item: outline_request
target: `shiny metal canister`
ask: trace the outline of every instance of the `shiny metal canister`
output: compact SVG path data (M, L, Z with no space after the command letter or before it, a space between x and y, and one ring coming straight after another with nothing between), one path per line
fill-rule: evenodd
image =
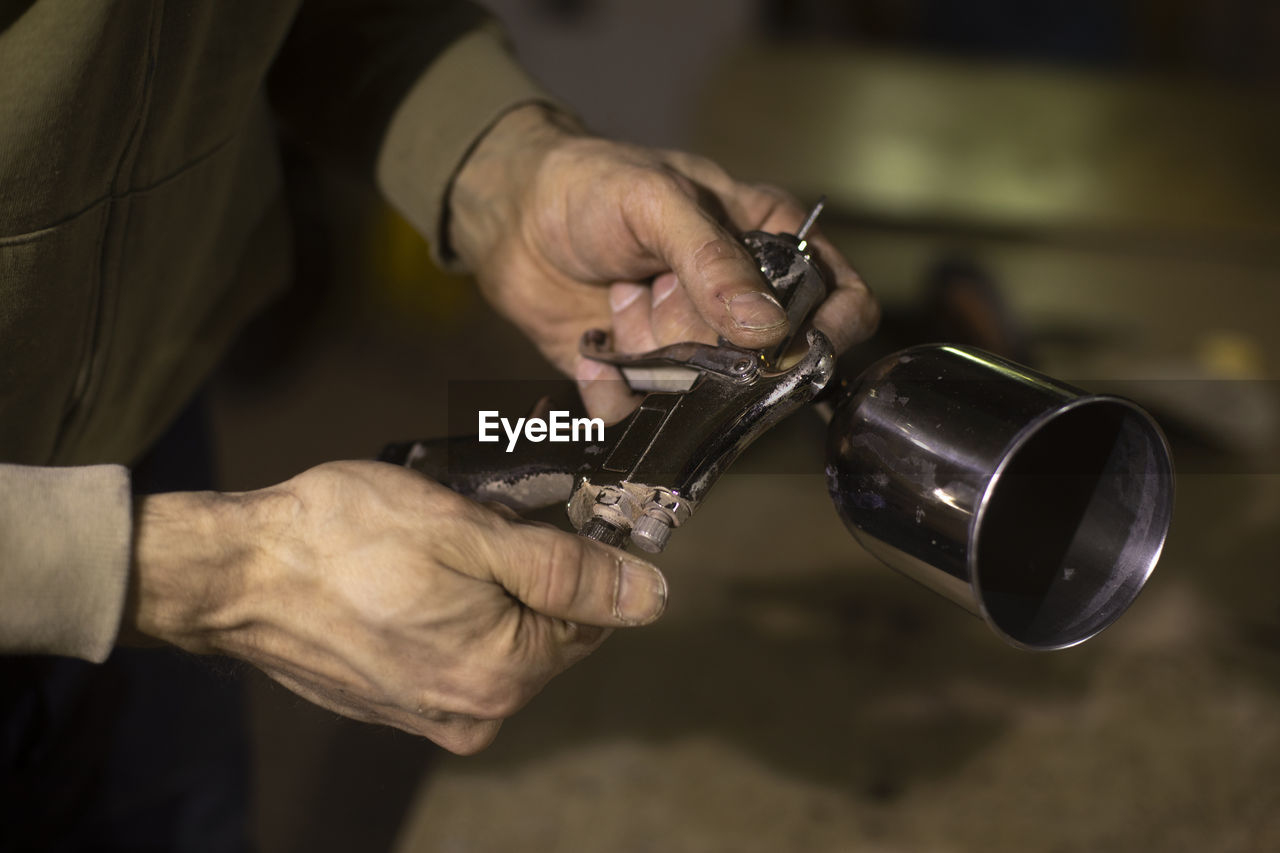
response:
M1083 642L1113 622L1135 599L1158 560L1173 514L1173 472L1170 451L1158 424L1137 405L1121 397L1092 395L981 350L951 345L925 345L903 350L875 363L850 385L837 405L828 429L827 484L840 516L860 543L887 564L976 613L1010 644L1027 649L1057 649Z

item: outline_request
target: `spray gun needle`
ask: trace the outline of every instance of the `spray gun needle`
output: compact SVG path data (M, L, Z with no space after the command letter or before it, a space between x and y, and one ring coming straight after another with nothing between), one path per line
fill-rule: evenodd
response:
M819 199L801 227L796 233L797 239L803 242L807 233L813 225L823 208L826 200L825 193Z

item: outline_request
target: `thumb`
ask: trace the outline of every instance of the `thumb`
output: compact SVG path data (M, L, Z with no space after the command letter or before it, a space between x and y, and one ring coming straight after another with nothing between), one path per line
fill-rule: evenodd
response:
M705 210L678 179L658 183L652 193L653 204L643 205L631 227L637 239L671 267L704 321L721 336L740 346L756 349L781 341L787 329L786 314L764 280L757 264L742 245Z
M503 537L504 544L492 566L492 577L511 594L534 611L556 618L603 627L622 627L650 624L661 615L666 605L667 583L657 568L622 551L548 526L514 522Z

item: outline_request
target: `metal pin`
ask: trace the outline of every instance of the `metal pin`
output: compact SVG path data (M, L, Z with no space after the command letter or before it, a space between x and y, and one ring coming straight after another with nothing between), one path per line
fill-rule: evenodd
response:
M826 197L824 193L819 199L803 224L795 235L799 241L803 242L807 233L813 225L825 205Z

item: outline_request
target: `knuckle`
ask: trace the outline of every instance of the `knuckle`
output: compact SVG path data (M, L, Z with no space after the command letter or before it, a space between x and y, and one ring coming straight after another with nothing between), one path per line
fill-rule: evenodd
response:
M702 178L729 178L728 174L717 162L700 155L681 150L664 149L658 152L659 157L672 168Z
M464 757L478 754L492 742L492 738L484 739L472 731L452 736L447 742L439 743L451 753Z
M612 629L597 626L573 623L571 630L567 631L563 641L565 645L572 645L576 647L585 655L600 645L612 633Z
M695 181L683 171L668 166L652 170L654 175L659 184L666 192L677 195L681 201L688 201L696 199L698 192L698 187Z
M683 204L691 202L695 194L695 190L691 181L683 175L669 169L643 165L624 170L620 176L630 200L637 205L656 214L669 210L672 204Z
M484 720L459 720L440 731L432 738L436 743L454 754L465 756L476 754L489 746L496 739L500 726L500 722Z
M486 720L504 720L513 716L524 707L525 703L513 695L509 695L493 701L483 706L483 713L475 715Z
M721 233L706 240L692 255L692 264L699 277L710 287L712 296L721 301L726 301L743 290L744 275L754 274L758 279L759 275L747 259L745 253L735 241Z
M881 308L879 302L872 298L867 301L864 308L863 320L859 332L859 340L863 340L870 337L878 328L881 322L882 316Z
M752 205L754 216L761 220L779 218L785 223L784 227L795 228L802 224L808 212L790 192L771 184L753 184L748 187L748 192L752 194Z
M525 706L534 693L520 679L513 679L500 685L493 685L487 690L476 688L464 691L467 695L453 695L448 702L449 711L431 708L418 710L411 714L427 732L429 737L447 748L453 749L443 738L457 745L464 736L477 730L496 732L502 721L512 716Z
M698 270L704 272L729 262L737 264L743 256L735 243L724 235L716 235L703 242L693 254L694 264Z
M579 600L584 582L584 566L587 554L584 543L577 538L554 531L555 535L547 537L547 545L541 550L542 561L537 594L537 603L554 612L563 612L571 608Z
M769 183L756 183L751 185L751 189L761 194L780 201L793 199L790 193L778 185Z
M503 519L509 521L519 520L520 516L516 511L509 506L496 500L487 500L480 502L481 506Z
M478 703L473 716L485 720L501 720L511 717L523 708L531 697L526 689L521 684L508 686L488 697Z

